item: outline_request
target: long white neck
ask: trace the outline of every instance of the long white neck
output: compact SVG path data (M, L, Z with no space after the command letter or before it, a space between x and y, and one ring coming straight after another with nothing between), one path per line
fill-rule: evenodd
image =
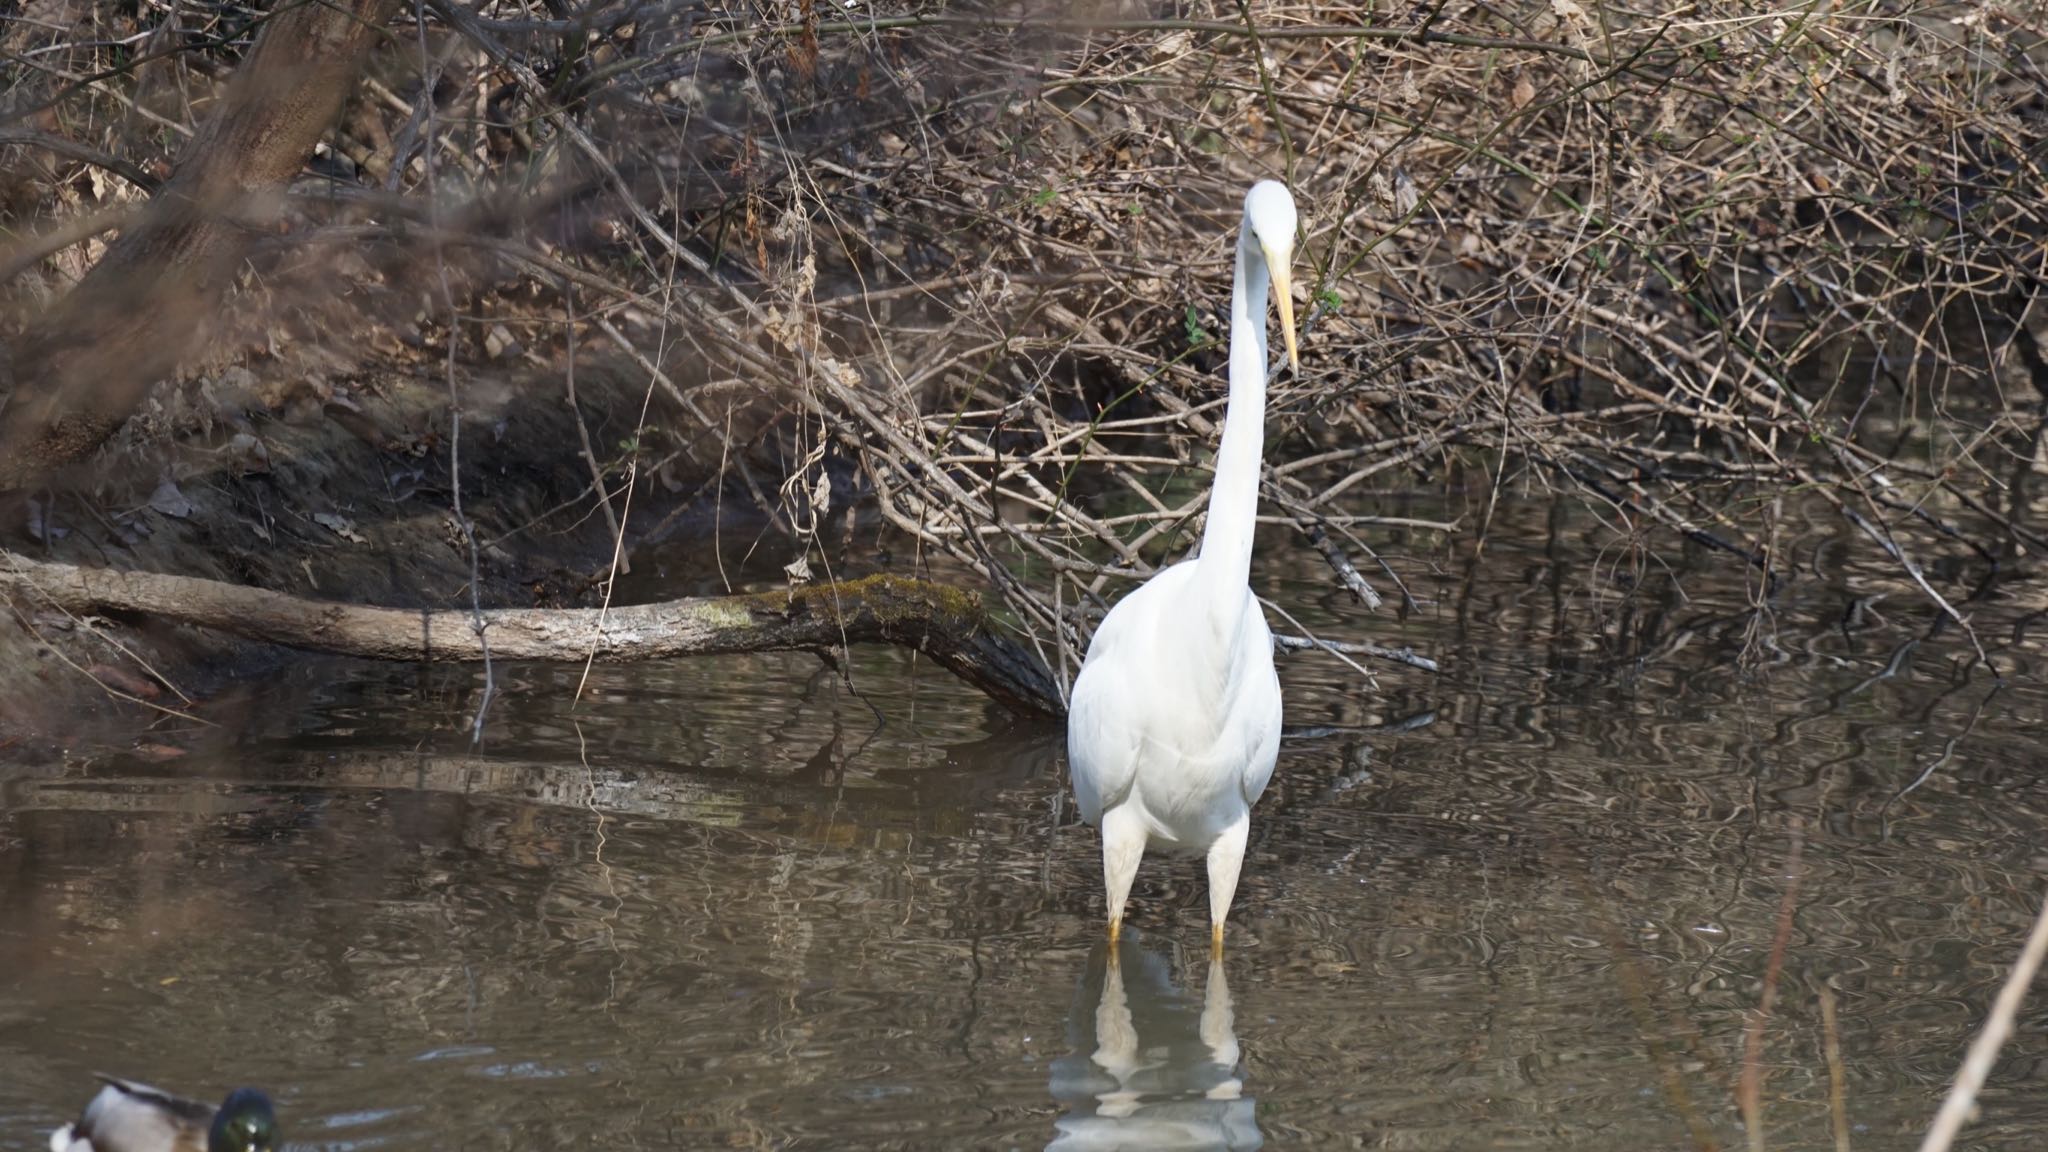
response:
M1228 358L1229 393L1225 426L1216 458L1206 526L1199 556L1198 574L1202 582L1222 594L1248 585L1262 459L1268 350L1266 327L1269 275L1247 219L1240 229L1231 306Z

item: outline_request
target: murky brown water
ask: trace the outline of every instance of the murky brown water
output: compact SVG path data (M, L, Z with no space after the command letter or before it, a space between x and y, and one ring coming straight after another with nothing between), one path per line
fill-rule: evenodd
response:
M1314 624L1440 654L1452 676L1383 672L1378 696L1325 656L1286 660L1291 725L1373 726L1291 740L1260 809L1225 965L1210 969L1198 866L1149 862L1136 890L1135 934L1112 973L1102 945L1095 837L1064 806L1058 730L1019 729L940 673L888 651L858 656L854 696L800 655L598 670L593 696L570 708L574 670L511 668L479 749L466 736L477 675L311 662L261 691L244 730L163 733L182 758L86 750L66 765L0 770L0 1149L38 1148L107 1070L214 1097L236 1082L272 1088L294 1146L309 1148L656 1148L1743 1147L1735 1089L1782 907L1792 911L1775 1007L1761 1034L1765 1135L1772 1148L1834 1148L1822 991L1837 1005L1843 1116L1856 1149L1913 1147L2048 885L2048 775L2041 767L2037 644L2004 653L2009 685L1958 675L1960 642L1941 636L1903 652L1927 617L1903 594L1847 629L1836 623L1866 582L1842 560L1784 593L1775 632L1753 626L1739 572L1713 559L1675 586L1653 565L1635 595L1592 526L1534 515L1523 547L1495 538L1480 565L1439 545L1401 557L1424 608L1408 621L1360 615L1310 571L1273 583L1279 601ZM1968 1136L1976 1148L2038 1149L2048 1134L2048 994L2029 1005Z

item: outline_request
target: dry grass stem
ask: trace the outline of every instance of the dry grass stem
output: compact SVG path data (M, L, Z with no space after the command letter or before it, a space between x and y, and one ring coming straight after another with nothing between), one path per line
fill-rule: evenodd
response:
M2048 899L2044 902L2021 953L1999 993L1984 1026L1974 1041L1920 1148L1920 1152L1947 1152L1964 1124L1972 1117L1978 1095L1995 1064L2000 1049L2012 1033L2014 1021L2048 949Z

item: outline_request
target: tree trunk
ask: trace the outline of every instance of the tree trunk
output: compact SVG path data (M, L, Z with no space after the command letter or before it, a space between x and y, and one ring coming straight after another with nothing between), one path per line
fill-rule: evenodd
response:
M395 3L391 0L282 0L228 86L218 111L185 147L174 174L81 282L24 339L13 365L11 393L0 411L0 490L19 488L93 451L132 414L151 384L175 370L193 352L239 263L247 234L275 220L283 191L339 113L359 66Z
M1058 716L1064 711L1056 684L1036 658L993 629L976 593L927 581L877 574L859 580L768 592L684 599L606 609L499 609L482 612L491 657L504 660L621 662L691 655L834 648L843 644L881 642L915 649L1015 712ZM470 612L455 610L408 610L323 602L212 580L38 562L0 551L0 591L18 591L26 604L51 605L73 613L124 612L204 627L290 647L383 660L478 661L485 655Z

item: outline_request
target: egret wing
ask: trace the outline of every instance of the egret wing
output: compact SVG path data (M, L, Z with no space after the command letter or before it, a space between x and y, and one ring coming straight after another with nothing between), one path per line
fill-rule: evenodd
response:
M1282 724L1277 679L1273 691L1273 706L1264 713L1251 737L1248 756L1241 784L1242 794L1248 806L1256 803L1269 783L1275 767Z
M1068 757L1073 789L1083 817L1089 824L1099 824L1104 811L1123 802L1129 793L1137 772L1140 741L1138 729L1119 709L1116 694L1119 678L1091 649L1091 657L1076 680L1070 701L1068 724Z
M1069 700L1068 741L1070 776L1083 817L1091 824L1099 824L1103 812L1125 801L1138 772L1145 720L1138 694L1149 676L1146 655L1157 607L1169 599L1172 588L1185 579L1184 563L1157 575L1114 606L1096 630Z
M1283 721L1282 694L1272 659L1272 636L1256 599L1247 596L1248 613L1241 628L1241 657L1236 704L1245 721L1242 733L1245 765L1240 787L1247 805L1255 804L1270 781L1276 762Z

